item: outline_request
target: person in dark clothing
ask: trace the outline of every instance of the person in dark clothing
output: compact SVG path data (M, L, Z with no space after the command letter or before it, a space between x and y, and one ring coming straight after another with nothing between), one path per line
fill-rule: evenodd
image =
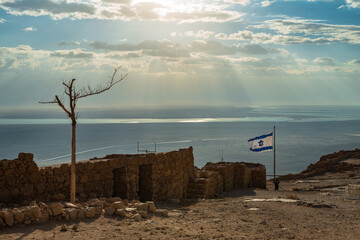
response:
M275 186L275 190L279 190L279 185L280 181L277 179L276 178L273 182Z

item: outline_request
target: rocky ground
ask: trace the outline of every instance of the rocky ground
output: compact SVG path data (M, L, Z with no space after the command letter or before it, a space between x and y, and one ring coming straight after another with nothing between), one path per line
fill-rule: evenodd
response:
M169 210L169 218L149 214L148 218L137 221L133 219L102 215L97 218L71 221L61 220L53 220L44 224L24 225L11 228L5 228L0 231L0 239L154 239L359 239L360 233L360 200L349 196L345 191L348 183L360 184L360 175L356 172L345 172L300 180L281 181L279 191L274 191L272 182L268 181L268 190L258 189L240 189L226 193L222 198L214 199L202 199L156 203L157 208L164 208Z

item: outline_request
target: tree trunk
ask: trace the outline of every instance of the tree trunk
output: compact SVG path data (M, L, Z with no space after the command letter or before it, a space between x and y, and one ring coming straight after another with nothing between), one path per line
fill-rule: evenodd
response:
M72 124L72 145L71 164L71 181L70 198L70 202L74 204L75 204L76 183L76 173L75 169L76 161L76 121L73 121Z

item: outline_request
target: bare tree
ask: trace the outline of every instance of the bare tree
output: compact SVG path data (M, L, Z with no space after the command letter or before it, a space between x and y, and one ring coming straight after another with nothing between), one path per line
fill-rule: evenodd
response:
M70 200L71 203L75 203L76 183L76 173L75 169L76 161L76 126L77 122L78 114L75 110L79 99L94 95L100 94L107 91L111 88L116 84L122 81L127 75L122 75L116 79L117 71L122 67L114 68L114 72L110 80L104 84L98 84L95 89L88 85L86 89L85 87L80 88L80 90L76 90L74 83L76 79L72 79L71 81L61 83L65 86L64 93L66 96L60 97L60 99L58 95L55 95L55 99L51 101L38 102L44 104L58 104L65 112L71 120L72 130L72 139L71 166L70 168L71 172L71 177ZM66 101L66 97L67 95L69 107L65 106Z

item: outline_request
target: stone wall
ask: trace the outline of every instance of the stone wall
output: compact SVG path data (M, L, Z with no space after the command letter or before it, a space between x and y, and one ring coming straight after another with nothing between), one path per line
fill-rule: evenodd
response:
M224 191L228 191L237 188L246 188L251 187L266 188L266 171L264 165L247 163L235 163L223 162L206 164L199 176L194 164L193 149L191 148L165 153L138 154L132 155L120 154L108 155L101 159L92 159L88 161L78 162L76 166L76 189L77 197L81 200L97 197L118 197L125 199L146 201L151 200L161 200L186 198L190 194L197 195L209 198L218 196ZM41 201L57 201L69 199L70 179L70 163L39 168L33 160L33 154L25 153L20 153L17 160L0 160L0 203L28 201L36 200ZM188 191L189 186L193 187Z
M266 171L265 166L261 164L257 164L240 162L221 162L217 163L207 163L203 168L203 170L217 172L222 176L223 182L223 191L228 191L235 188L266 188Z
M186 197L187 187L189 180L195 176L193 152L192 146L191 148L165 153L144 154L132 155L109 155L102 159L97 159L76 163L76 170L77 175L76 182L76 189L77 197L83 198L90 197L107 197L118 196L124 199L159 200L163 200L171 198L182 198ZM58 200L62 200L69 197L70 179L70 164L65 164L40 168L36 164L33 160L33 154L20 153L17 160L0 160L0 202L17 202L25 200L38 200L43 201Z

